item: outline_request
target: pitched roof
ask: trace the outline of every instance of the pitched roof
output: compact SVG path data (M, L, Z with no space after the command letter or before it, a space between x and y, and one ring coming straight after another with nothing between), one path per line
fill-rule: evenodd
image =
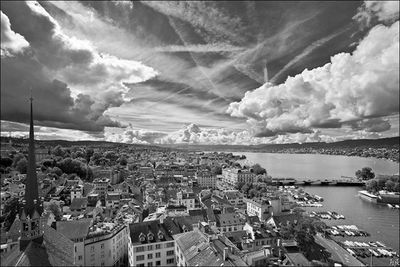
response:
M232 225L242 224L243 222L239 216L235 213L223 213L221 214L216 214L215 216L217 221L217 225L219 226Z
M74 198L72 201L70 206L70 210L73 210L82 209L86 207L87 207L88 203L88 199L86 198Z
M80 219L82 220L70 221L58 221L56 224L57 231L62 234L66 237L72 240L83 238L84 238L88 235L89 231L89 229L92 223L92 219Z
M23 251L20 251L18 245L16 247L1 259L1 265L4 266L75 266L73 261L74 257L73 251L74 247L73 242L53 229L45 225L44 228L43 243L41 244L31 241Z
M129 225L130 230L130 234L131 240L133 245L138 244L147 243L162 242L172 240L172 237L163 224L161 224L159 220L155 220L153 221L149 221L138 223L133 223ZM153 240L151 240L151 241L147 238L149 233L153 234ZM140 241L140 236L141 234L145 235L145 237L144 241ZM160 239L159 233L163 234L161 239Z

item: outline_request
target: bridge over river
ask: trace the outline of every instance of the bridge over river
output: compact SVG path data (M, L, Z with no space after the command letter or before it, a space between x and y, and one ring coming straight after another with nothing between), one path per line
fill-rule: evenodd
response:
M361 187L365 185L365 181L363 181L356 179L324 179L326 180L321 179L315 180L295 178L273 178L272 180L272 184L279 185L284 185L311 186L357 186Z

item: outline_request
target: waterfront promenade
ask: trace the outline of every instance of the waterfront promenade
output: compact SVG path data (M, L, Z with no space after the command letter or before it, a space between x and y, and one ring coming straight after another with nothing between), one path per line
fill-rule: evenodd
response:
M334 241L323 237L320 233L317 233L315 237L315 241L320 245L326 248L329 253L331 253L331 259L335 262L339 262L346 266L365 266L363 263L353 256L347 251L342 247Z

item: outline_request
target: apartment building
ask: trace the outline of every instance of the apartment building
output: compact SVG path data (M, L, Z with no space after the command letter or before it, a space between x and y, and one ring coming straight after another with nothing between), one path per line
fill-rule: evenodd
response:
M93 181L94 188L93 191L94 194L98 194L100 198L100 199L104 200L105 199L108 187L108 186L110 183L110 179L106 178L98 178Z
M177 204L180 205L184 206L188 209L186 210L191 210L197 208L195 207L195 203L196 195L192 192L186 192L181 191L177 192Z
M150 221L138 223L134 223L129 225L128 245L129 265L132 266L142 267L147 266L175 266L175 242L168 230L166 229L165 225L158 220Z
M198 184L200 187L209 188L216 188L216 177L212 172L208 171L197 171L195 175L195 179L197 180Z
M254 199L247 199L245 200L247 209L247 214L250 216L257 216L261 222L267 219L271 216L272 216L272 207L269 201L263 198L258 198Z
M59 232L74 242L74 261L77 266L126 266L127 262L128 248L128 230L127 225L111 223L100 223L92 225L92 219L81 219L83 220L71 221L61 221L57 222L57 232Z
M238 184L239 183L251 183L255 182L256 174L251 171L251 170L247 169L228 168L222 169L222 181L234 186Z

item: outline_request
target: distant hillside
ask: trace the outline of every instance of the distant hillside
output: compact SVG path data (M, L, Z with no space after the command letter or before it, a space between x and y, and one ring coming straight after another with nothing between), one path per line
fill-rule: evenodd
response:
M143 148L168 148L189 150L200 151L198 150L211 151L261 151L266 152L271 151L292 149L296 150L307 149L318 149L363 148L398 148L400 137L391 137L393 138L371 139L348 140L330 143L320 142L306 143L300 144L296 143L286 144L272 144L250 145L211 145L189 144L156 145L132 144L117 143L102 141L91 141L87 140L79 141L55 140L36 140L37 145L54 146L58 145L65 146L125 146L125 145ZM28 139L12 138L12 142L15 144L27 144ZM9 137L1 137L1 142L8 142Z
M161 145L167 147L191 150L201 150L208 151L212 150L223 151L261 151L265 152L269 151L282 150L292 149L296 150L307 149L324 149L357 148L399 148L399 137L392 137L390 138L374 139L370 139L348 140L330 143L321 142L305 143L301 144L297 143L285 144L273 144L251 145L205 145L187 144L165 145Z
M163 149L167 149L162 147L154 145L132 144L118 143L103 141L99 141L85 140L79 141L57 140L35 140L36 145L41 146L49 146L53 147L59 145L63 147L78 146L86 147L84 146L93 147L108 147L125 146L129 146L137 148L146 149L152 148ZM18 145L28 144L28 139L16 138L11 138L13 144ZM1 137L1 143L5 143L9 142L9 137Z

